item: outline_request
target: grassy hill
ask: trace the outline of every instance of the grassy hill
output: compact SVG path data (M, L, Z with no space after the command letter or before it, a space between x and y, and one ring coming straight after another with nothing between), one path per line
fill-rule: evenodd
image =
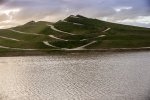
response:
M0 32L0 50L1 52L8 51L32 51L37 50L41 51L50 50L94 50L92 49L99 50L103 49L120 48L137 48L150 47L150 29L146 28L130 26L107 22L96 19L88 18L85 17L80 15L74 16L72 15L67 18L63 20L61 20L55 23L45 22L44 21L36 22L32 21L25 24L24 25L11 28L7 29L1 29Z

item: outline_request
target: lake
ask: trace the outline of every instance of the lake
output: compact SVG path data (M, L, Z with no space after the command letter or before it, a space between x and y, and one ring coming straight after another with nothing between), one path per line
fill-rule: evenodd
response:
M107 53L90 53L86 54L76 53L60 55L44 56L38 56L16 57L1 57L0 60L0 100L150 100L150 52L146 51L141 52L117 52L111 53L113 52Z

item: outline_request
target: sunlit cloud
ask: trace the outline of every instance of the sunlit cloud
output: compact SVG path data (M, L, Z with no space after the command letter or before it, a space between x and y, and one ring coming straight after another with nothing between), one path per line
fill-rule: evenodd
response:
M117 7L119 8L115 8L113 9L117 12L121 12L123 10L129 10L133 8L134 7Z
M9 9L5 10L0 10L0 14L2 15L6 15L7 17L8 18L3 21L0 22L3 23L8 23L8 24L12 22L13 20L13 15L19 12L21 9L17 8L13 9Z
M18 8L14 9L2 10L0 12L1 14L5 14L9 16L11 13L16 13L20 11L20 10L21 9Z

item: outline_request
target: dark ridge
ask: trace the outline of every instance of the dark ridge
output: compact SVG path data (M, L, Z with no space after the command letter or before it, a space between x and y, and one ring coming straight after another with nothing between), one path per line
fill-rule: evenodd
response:
M37 23L35 21L31 21L29 22L28 22L25 24L23 25L31 25Z
M76 15L76 17L84 18L88 18L81 15Z

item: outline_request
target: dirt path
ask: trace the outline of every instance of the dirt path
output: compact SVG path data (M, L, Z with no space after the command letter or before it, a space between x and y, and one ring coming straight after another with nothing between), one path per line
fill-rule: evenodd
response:
M61 38L56 37L53 35L49 35L49 37L59 40L64 41L68 41L70 40L66 40Z
M106 32L110 30L112 28L108 28L105 30L101 32Z
M43 41L44 44L50 47L56 48L59 49L61 48L55 46L51 44L47 41Z
M71 35L77 35L72 33L62 31L57 29L52 25L47 25L50 26L52 30L59 32L64 33Z
M85 48L86 47L97 42L98 41L93 41L89 43L82 46L71 49L66 49L69 50L84 50Z
M77 25L81 26L84 25L79 23L69 22L64 20L61 22L71 23L75 25Z
M39 50L37 49L27 49L17 48L13 48L4 46L0 46L0 48L6 49L17 50L24 50L28 51Z
M8 29L8 30L22 34L26 34L35 35L43 35L43 34L31 33L19 31L12 29Z
M5 37L4 36L0 36L0 38L11 40L16 41L22 41L17 39Z

